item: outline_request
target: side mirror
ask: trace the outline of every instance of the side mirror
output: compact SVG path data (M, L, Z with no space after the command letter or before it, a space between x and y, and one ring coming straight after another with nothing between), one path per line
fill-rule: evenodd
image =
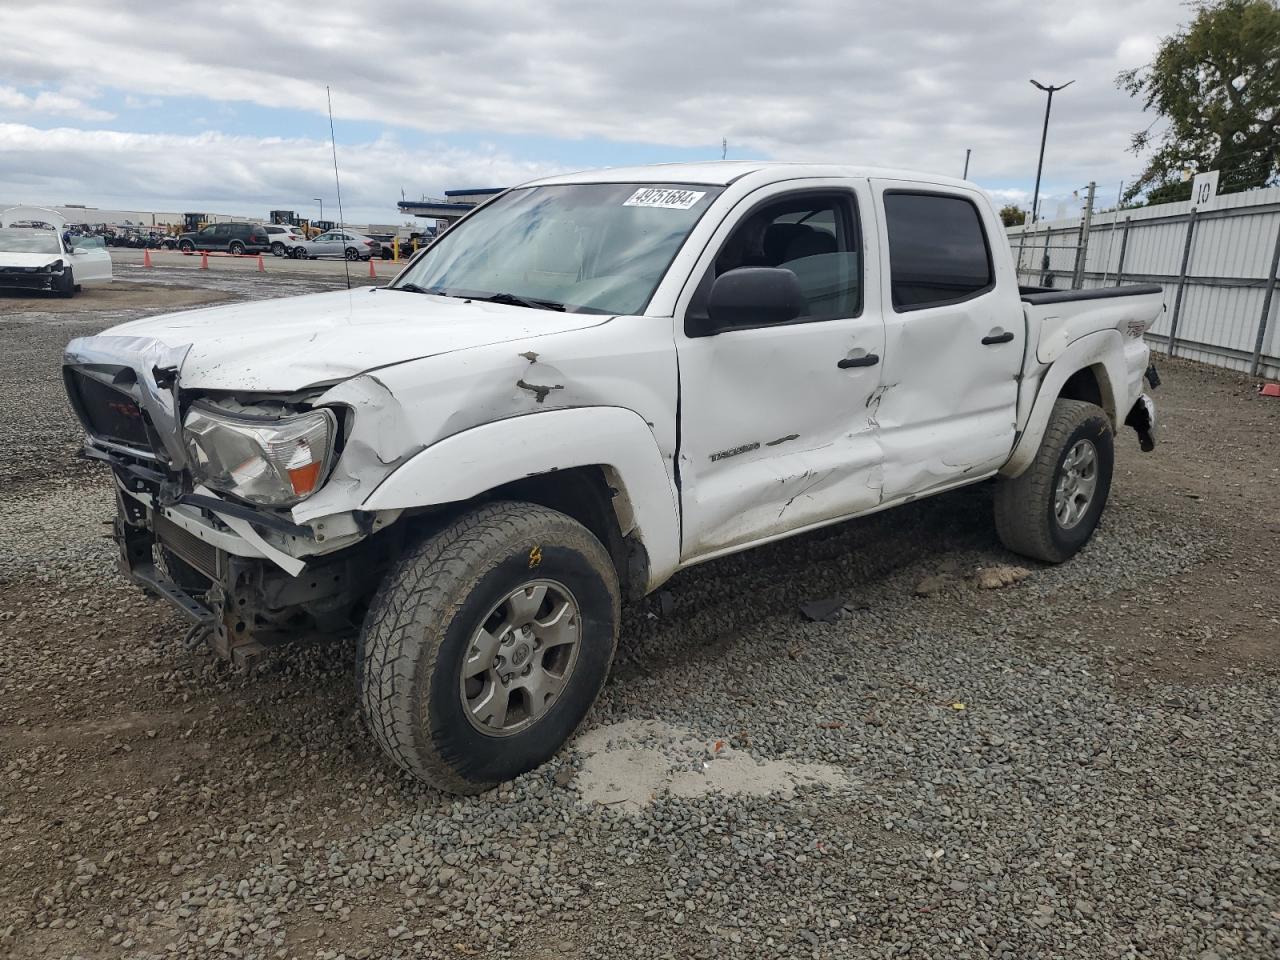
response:
M702 335L710 335L723 330L766 326L790 322L806 314L808 305L795 273L785 268L763 267L741 267L724 273L714 281L708 303L708 321Z
M71 251L73 256L79 255L83 255L86 251L87 248L83 247L73 247Z

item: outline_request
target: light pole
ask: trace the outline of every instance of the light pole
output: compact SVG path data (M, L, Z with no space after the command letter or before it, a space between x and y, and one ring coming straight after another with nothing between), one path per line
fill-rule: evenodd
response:
M1033 200L1032 213L1032 224L1038 219L1038 199L1050 111L1054 92L1065 88L1075 82L1074 80L1058 86L1042 84L1031 78L1030 83L1037 88L1048 93L1043 127Z
M320 212L319 220L323 222L324 219L323 214L323 198L313 198L313 200L319 204Z

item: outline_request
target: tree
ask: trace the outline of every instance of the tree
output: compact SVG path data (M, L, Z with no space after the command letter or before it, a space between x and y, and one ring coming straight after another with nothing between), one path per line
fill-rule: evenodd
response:
M999 215L1005 227L1017 226L1025 224L1027 213L1013 204L1008 204L1000 210Z
M1119 73L1116 85L1143 101L1144 109L1154 109L1166 123L1164 131L1154 136L1149 128L1132 136L1131 149L1137 156L1153 149L1140 176L1125 191L1125 201L1144 194L1149 203L1190 198L1190 184L1184 181L1184 171L1220 170L1219 192L1234 192L1280 182L1280 9L1274 0L1207 0L1195 4L1196 17L1178 33L1163 39L1151 64Z

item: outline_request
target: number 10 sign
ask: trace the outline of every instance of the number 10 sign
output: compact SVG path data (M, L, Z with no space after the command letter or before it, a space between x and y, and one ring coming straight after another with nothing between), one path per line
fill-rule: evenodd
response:
M1214 170L1196 174L1192 183L1191 205L1198 210L1202 212L1213 208L1216 203L1219 175L1219 171Z

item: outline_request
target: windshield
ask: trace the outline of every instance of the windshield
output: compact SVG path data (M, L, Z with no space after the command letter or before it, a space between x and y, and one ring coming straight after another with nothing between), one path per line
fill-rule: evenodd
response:
M620 183L543 186L512 190L488 204L442 236L398 280L394 286L450 296L530 301L582 312L629 315L642 313L683 241L723 187Z
M37 253L60 253L61 251L57 234L49 230L29 228L2 228L0 232L0 250L8 252Z

